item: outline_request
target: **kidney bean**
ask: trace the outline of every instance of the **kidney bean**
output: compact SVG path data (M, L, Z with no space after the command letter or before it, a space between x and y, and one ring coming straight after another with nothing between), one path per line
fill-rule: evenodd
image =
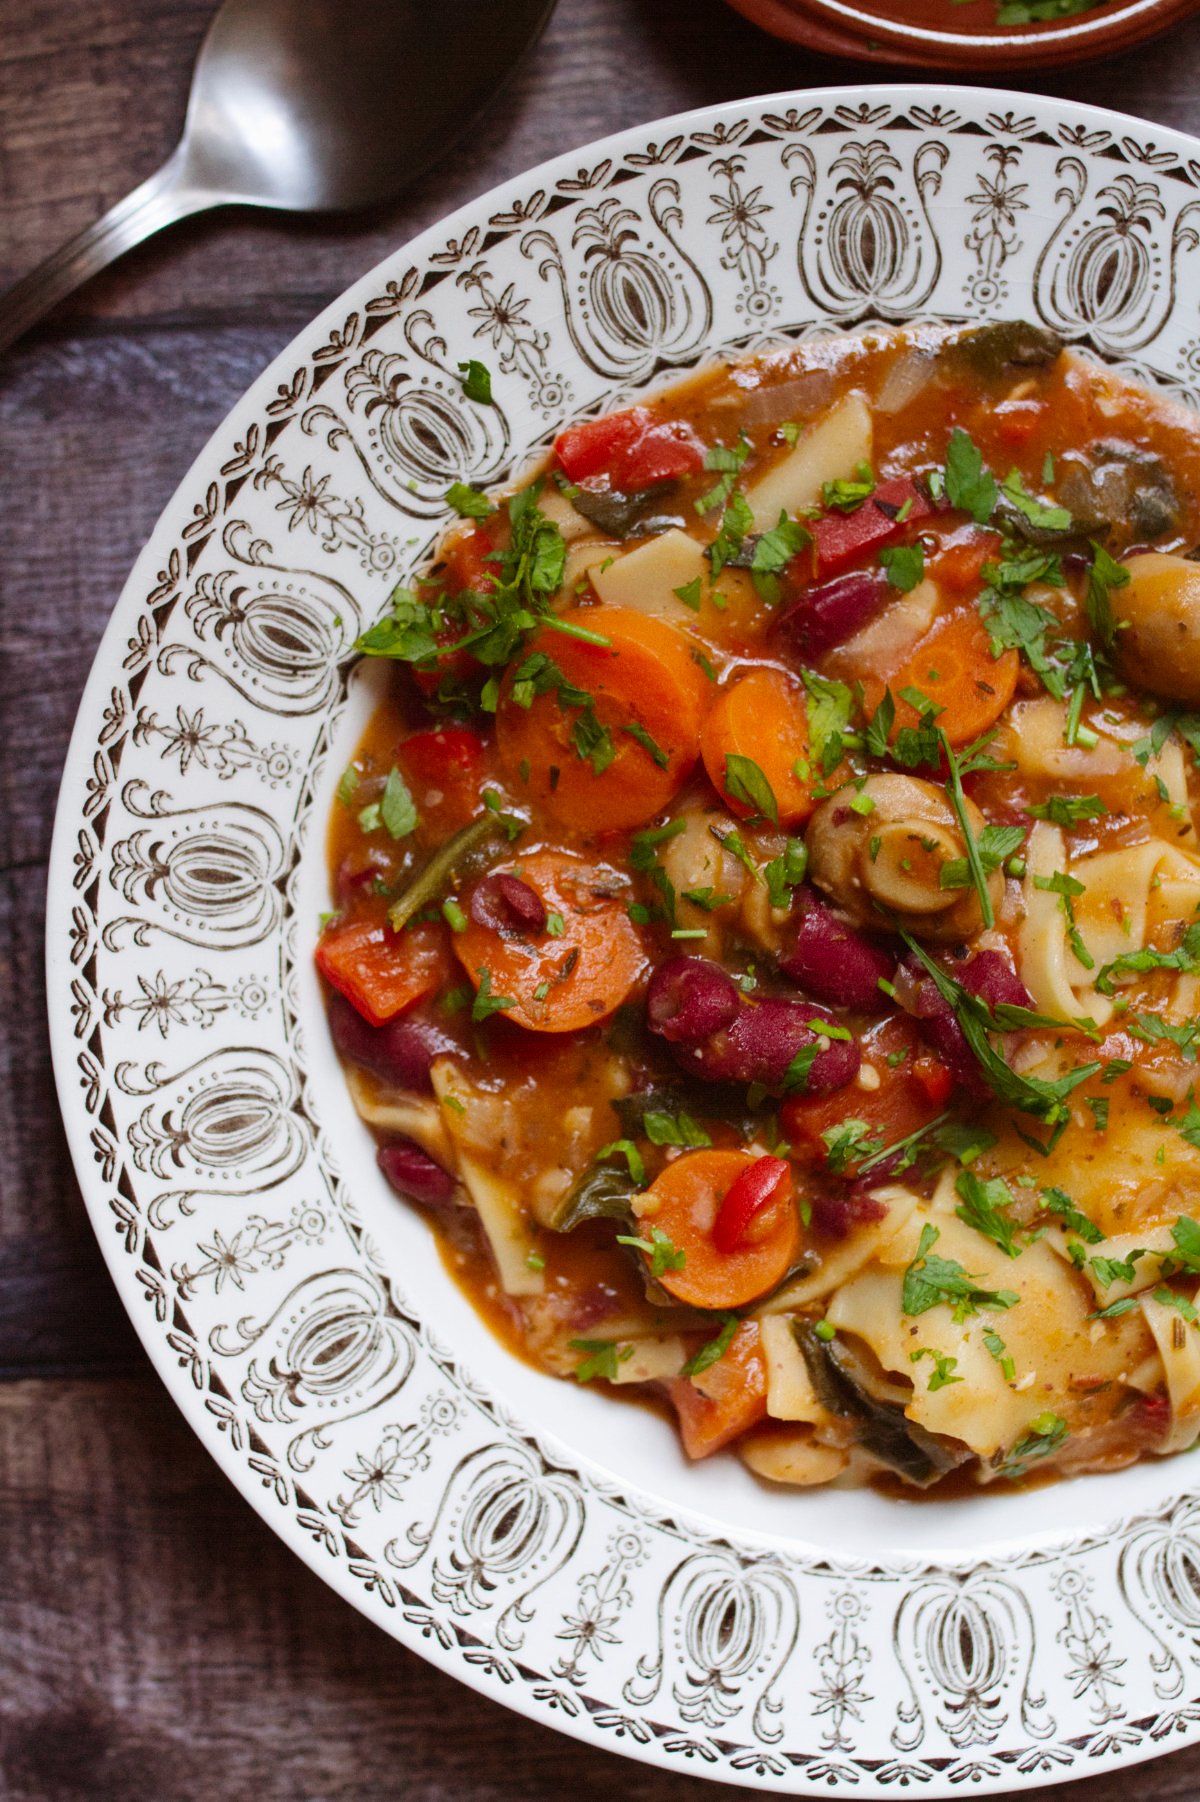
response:
M674 1046L676 1060L684 1070L705 1080L743 1084L760 1083L773 1092L779 1092L796 1055L817 1043L822 1023L835 1024L830 1015L813 1004L783 999L769 999L754 1003L739 999L738 1010L728 1025L698 1043ZM804 1091L811 1094L827 1093L844 1086L856 1076L862 1059L856 1040L831 1039L826 1050L818 1050L808 1070Z
M486 928L507 934L535 935L545 930L547 918L546 909L541 899L529 884L510 874L497 872L486 877L476 885L469 902L469 911L473 921Z
M878 571L855 571L806 589L776 616L773 629L790 648L806 660L816 658L847 640L868 624L881 610L887 598L887 579Z
M444 1208L451 1202L455 1188L454 1178L423 1149L410 1140L398 1139L380 1147L377 1156L378 1166L394 1190L402 1196L431 1207Z
M789 948L779 959L780 968L810 994L829 1004L865 1009L879 1004L879 979L891 980L898 962L894 954L841 920L831 907L808 886L798 889L794 905L795 935Z
M906 1010L919 1020L925 1037L964 1089L976 1099L988 1099L992 1094L953 1010L924 970L913 962L906 962ZM1032 998L1018 976L995 950L984 950L955 972L962 986L992 1007L999 1004L1032 1007Z
M827 1191L805 1194L811 1210L812 1224L819 1232L838 1239L844 1238L855 1226L876 1222L886 1217L888 1208L866 1189L859 1187L849 1187L840 1192ZM887 1179L872 1173L872 1182L879 1182Z
M673 1043L696 1044L730 1024L739 1008L739 994L733 980L718 964L702 958L679 956L659 965L652 974L647 993L647 1022L651 1030Z
M436 1055L455 1049L455 1041L431 1020L413 1015L400 1016L377 1028L366 1020L348 1000L336 992L330 996L328 1011L329 1025L335 1047L345 1059L368 1070L397 1087L418 1092L431 1090L430 1067Z

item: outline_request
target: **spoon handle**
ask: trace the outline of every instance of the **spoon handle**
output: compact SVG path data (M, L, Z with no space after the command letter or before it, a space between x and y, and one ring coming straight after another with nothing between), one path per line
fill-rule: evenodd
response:
M220 203L224 197L192 186L185 181L183 160L177 150L157 172L0 296L0 353L7 348L60 301L125 252L164 227L192 213Z

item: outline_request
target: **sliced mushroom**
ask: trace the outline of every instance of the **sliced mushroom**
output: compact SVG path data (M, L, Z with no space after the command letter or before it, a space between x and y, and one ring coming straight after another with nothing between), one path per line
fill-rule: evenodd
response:
M1078 519L1113 532L1115 544L1147 543L1179 529L1180 499L1166 464L1154 453L1115 439L1094 444L1085 452L1067 452L1059 461L1056 500Z
M970 939L983 925L979 899L973 887L946 887L941 883L944 866L965 859L966 845L946 792L931 782L896 772L870 776L856 795L843 789L822 803L810 821L807 834L810 877L835 900L856 925L878 928L884 915L890 914L917 936L944 944ZM977 837L986 821L969 800L965 804L969 824ZM988 879L994 907L1001 899L1003 879L997 870Z
M1112 603L1119 624L1113 651L1122 674L1134 685L1190 706L1200 705L1200 565L1182 556L1150 551L1128 559L1129 583L1113 592Z

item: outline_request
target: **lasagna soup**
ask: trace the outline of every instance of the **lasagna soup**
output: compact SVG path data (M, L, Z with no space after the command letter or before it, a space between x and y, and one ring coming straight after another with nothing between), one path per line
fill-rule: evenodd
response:
M706 371L635 406L565 425L537 477L501 495L451 487L457 523L414 588L400 588L358 649L387 664L387 692L338 788L330 839L334 907L316 946L334 1040L387 1182L426 1214L453 1274L509 1347L561 1379L660 1399L694 1460L728 1448L771 1483L991 1484L1111 1468L1190 1447L1200 1434L1199 848L1194 825L1200 702L1200 428L1190 412L1017 323L824 338Z

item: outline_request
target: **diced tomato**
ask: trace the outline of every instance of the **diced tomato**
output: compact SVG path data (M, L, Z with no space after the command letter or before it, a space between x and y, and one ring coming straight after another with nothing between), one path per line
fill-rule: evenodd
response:
M646 408L635 408L568 428L555 441L555 451L564 473L575 483L606 475L612 488L624 492L633 492L692 473L703 465L703 447L686 424L680 422L654 421Z
M766 1417L766 1373L757 1322L742 1320L723 1356L696 1377L673 1379L668 1386L670 1398L677 1411L685 1452L695 1460L718 1451Z
M789 1166L783 1159L764 1155L741 1171L722 1200L712 1227L712 1239L720 1252L729 1255L738 1249L758 1215L777 1199L791 1201L791 1175Z
M953 1086L953 1076L944 1063L926 1048L915 1024L905 1015L893 1015L873 1026L863 1039L863 1063L876 1070L880 1078L879 1088L845 1090L826 1096L793 1096L781 1107L781 1125L795 1157L809 1156L818 1167L828 1163L829 1145L824 1136L850 1118L865 1122L865 1137L880 1148L892 1145L931 1122L941 1112ZM839 1174L853 1179L864 1159L851 1159Z
M438 990L453 969L447 929L438 923L420 923L397 934L386 921L368 918L333 924L325 930L316 949L316 963L322 975L373 1025L380 1026Z
M830 512L811 525L817 578L822 580L834 576L906 534L914 522L927 518L934 513L933 505L910 475L890 479L878 485L871 497L851 513ZM903 511L902 521L896 516Z
M1016 448L1025 444L1042 421L1045 411L1045 403L1039 399L1024 399L1001 403L995 410L992 422L995 435L1001 443L1008 447Z
M482 592L490 592L495 588L496 564L488 559L496 549L487 531L481 525L474 525L451 540L444 553L446 568L445 586L451 594L466 589Z
M412 789L416 805L424 820L440 831L453 832L473 819L480 810L486 767L485 747L477 734L461 728L448 728L418 733L402 741L397 757Z

